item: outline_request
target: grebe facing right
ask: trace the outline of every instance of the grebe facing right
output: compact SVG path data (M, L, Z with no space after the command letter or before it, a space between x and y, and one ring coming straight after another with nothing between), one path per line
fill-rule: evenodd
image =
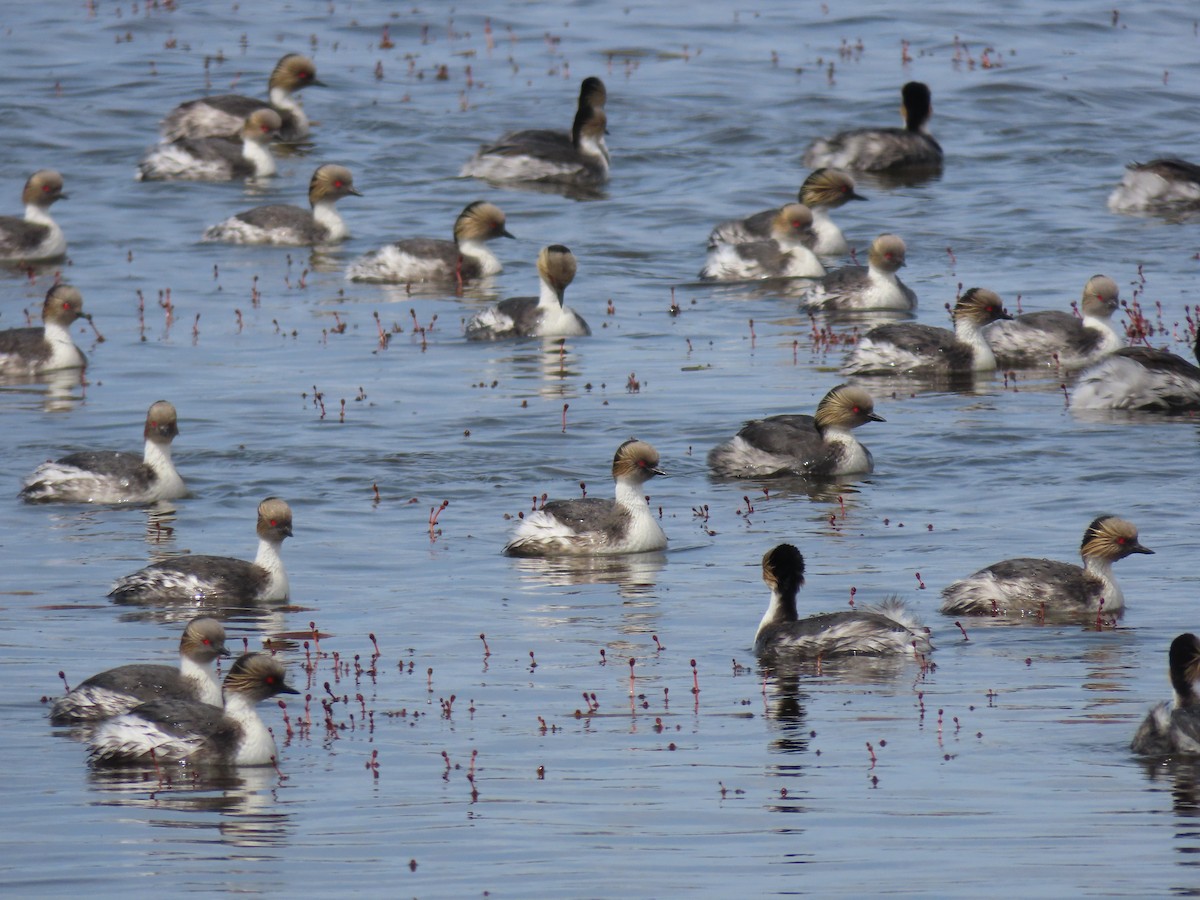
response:
M36 262L56 259L66 255L67 243L62 230L49 214L49 207L59 200L69 198L63 191L64 184L62 175L53 170L45 169L33 173L26 182L22 194L25 210L24 219L0 215L0 262Z
M259 504L257 517L258 551L253 563L234 558L202 555L183 555L153 564L118 580L108 594L116 603L131 604L185 602L227 603L238 602L264 602L287 600L289 587L280 552L283 541L292 535L292 512L285 500L270 496Z
M607 131L606 106L606 89L600 78L588 77L582 82L574 121L570 133L547 130L527 130L505 133L496 143L481 146L475 155L461 168L460 177L475 177L496 183L517 182L536 182L596 188L608 181L610 156L604 137Z
M897 598L891 598L878 607L856 608L800 618L795 600L799 589L804 585L805 560L795 545L781 544L764 554L762 561L762 578L771 591L769 606L757 629L754 645L756 655L787 655L812 658L840 656L881 656L913 653L926 654L933 649L927 631Z
M25 481L20 496L27 502L69 502L115 504L142 504L185 497L188 492L172 461L171 445L178 432L176 408L168 401L157 401L148 410L143 433L145 440L143 455L114 451L82 451L42 464Z
M1154 554L1140 543L1136 526L1111 514L1095 518L1085 531L1081 547L1082 567L1053 560L1030 558L1011 559L994 564L950 585L943 590L942 612L951 615L983 615L1036 616L1040 614L1111 613L1120 614L1124 607L1124 596L1113 575L1112 564L1132 554Z
M815 140L805 152L803 162L808 168L830 167L868 172L882 172L910 168L940 169L943 162L943 150L928 132L928 122L932 114L931 92L926 84L914 81L906 83L902 89L902 116L905 124L903 128L862 128L842 132L831 138Z
M70 332L70 326L81 317L91 322L91 316L82 310L83 302L80 292L70 285L61 282L48 291L42 307L43 326L11 329L0 331L0 375L18 376L39 374L66 369L83 368L86 364L86 356L76 347Z
M660 454L649 444L633 438L622 443L613 457L612 472L616 487L615 500L596 498L551 501L523 518L513 538L502 550L506 555L520 557L597 556L665 550L667 538L651 512L643 488L646 481L665 472L658 468Z
M311 179L308 193L311 211L288 205L266 205L247 210L208 228L201 240L239 244L265 244L281 246L305 246L338 243L349 237L348 227L335 208L336 201L349 195L363 196L354 186L352 174L343 165L325 164L316 169Z
M742 478L758 478L784 476L808 476L825 477L872 472L873 466L872 454L853 435L851 430L868 422L884 422L883 418L875 413L872 397L862 388L843 384L831 389L819 403L815 415L778 415L747 422L733 438L713 448L706 459L715 475Z
M579 314L564 305L564 292L574 279L577 266L575 257L567 247L558 244L545 247L539 253L537 267L541 285L540 296L507 298L475 315L466 323L465 332L468 340L496 340L514 337L573 337L591 335L591 329Z
M830 219L826 211L835 209L853 200L863 201L867 199L856 192L854 182L848 174L832 168L821 168L811 173L802 184L798 196L798 202L808 207L813 217L811 249L820 257L840 257L849 253L849 247L840 228ZM736 244L769 239L771 235L771 224L780 208L765 210L743 219L729 221L718 224L709 235L708 245L710 249L719 244Z
M140 163L137 175L138 180L228 181L232 180L265 178L276 174L276 162L269 148L270 141L278 134L282 121L279 115L269 107L257 110L247 117L238 137L183 138L167 143L161 143L150 150Z
M960 297L953 311L955 331L914 323L887 324L870 329L846 358L841 371L848 375L882 375L911 373L921 375L961 375L995 369L995 357L981 334L982 327L992 321L1009 318L998 295L987 289L971 288Z
M268 653L245 653L234 663L225 679L223 689L224 708L183 700L156 700L136 706L132 710L102 723L91 738L89 762L96 766L152 765L167 763L261 766L277 763L277 748L271 733L256 711L257 704L279 694L299 694L286 682L284 665Z
M1200 411L1200 368L1172 352L1141 346L1122 348L1096 362L1082 372L1071 390L1069 400L1072 410L1137 410L1171 413ZM1193 347L1196 358L1200 363L1200 333Z
M278 61L269 78L269 100L265 101L241 95L217 95L186 102L176 107L160 124L160 130L165 139L171 141L186 138L204 138L236 135L247 117L259 109L273 109L280 117L282 123L279 136L282 141L299 141L309 136L310 124L299 98L294 93L309 86L325 86L317 79L315 65L311 59L300 54L289 53Z
M222 706L222 694L215 670L216 659L231 655L225 644L225 629L217 619L204 616L192 619L185 628L180 643L180 662L178 667L148 664L123 665L97 674L85 680L54 703L50 720L55 724L68 724L103 720L126 712L139 704L158 699L173 699L194 701L218 707Z
M1155 213L1168 214L1192 211L1200 208L1200 165L1173 158L1154 159L1146 164L1133 163L1129 165L1121 183L1109 196L1107 203L1110 211L1120 213Z
M1157 757L1176 756L1200 756L1200 699L1197 695L1194 685L1200 674L1200 640L1194 634L1186 633L1174 638L1169 649L1169 675L1173 690L1173 700L1164 701L1152 708L1132 739L1130 750L1136 755Z
M825 274L824 266L804 242L811 241L813 218L811 211L805 205L794 203L785 205L773 217L770 231L771 239L738 244L717 244L708 251L706 263L697 277L706 281L735 281L785 277L790 278L819 278Z
M1013 319L993 322L984 329L984 336L992 349L1000 368L1025 368L1047 366L1069 370L1077 369L1120 348L1123 342L1111 324L1111 317L1120 305L1119 289L1115 281L1103 275L1094 275L1085 285L1080 303L1082 318L1063 311L1053 310L1022 314Z
M906 245L901 238L893 234L882 234L873 241L868 256L868 266L846 266L831 271L809 288L801 305L802 311L837 310L893 310L910 312L916 309L917 297L914 291L901 282L896 273L906 265Z

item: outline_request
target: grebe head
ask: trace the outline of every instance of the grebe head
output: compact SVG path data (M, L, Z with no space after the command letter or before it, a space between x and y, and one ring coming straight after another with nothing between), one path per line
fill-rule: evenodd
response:
M545 247L540 251L537 262L538 273L542 280L554 290L561 305L565 290L574 279L577 268L576 258L566 246L556 244Z
M779 545L765 553L762 559L762 579L772 591L782 596L793 596L804 583L805 566L803 556L795 546L786 543Z
M817 408L814 419L818 428L826 428L832 426L847 428L854 428L871 421L882 422L887 421L874 412L872 397L860 387L842 384L830 390L820 402Z
M802 183L798 197L799 202L811 208L837 208L852 200L864 201L868 199L856 193L853 179L842 170L827 167L814 170Z
M354 186L353 177L349 169L340 165L332 164L324 164L316 169L310 182L309 195L310 204L314 206L321 201L335 201L348 195L363 196Z
M62 175L56 171L48 169L36 171L31 175L25 184L22 195L22 202L26 205L32 205L45 208L62 199L67 199L68 195L63 192L64 183Z
M960 297L953 311L954 322L967 321L981 327L993 321L1013 318L1005 311L1001 298L993 291L982 288L970 288Z
M286 683L284 665L274 657L264 652L252 652L240 656L234 663L224 681L224 690L227 695L232 692L243 695L253 703L257 703L281 693L298 694L297 690Z
M317 78L315 63L308 57L300 54L292 53L284 56L278 61L269 78L269 89L281 88L289 92L295 91L310 86L327 86Z
M483 201L475 201L466 206L456 219L454 227L454 238L456 243L462 243L469 240L482 241L500 237L514 238L512 234L506 230L506 215L500 208L489 202Z
M612 468L614 480L624 480L642 483L657 475L667 475L658 467L660 458L654 447L645 442L632 438L620 445L614 456Z
M82 310L83 301L80 292L74 287L64 283L60 283L49 290L44 301L42 313L43 322L56 324L65 328L81 317L91 322L91 315Z
M1114 280L1106 276L1097 274L1091 277L1084 287L1081 302L1081 307L1084 314L1094 316L1098 318L1108 318L1118 309L1120 301L1118 285Z
M266 144L275 139L283 125L282 119L274 109L262 108L255 111L247 118L242 130L243 138L258 144Z
M772 221L771 236L782 245L796 245L812 233L812 214L808 207L799 203L789 203L782 207Z
M192 619L185 628L180 645L181 654L200 664L207 664L220 657L227 657L231 655L225 644L226 634L223 625L215 618L203 616Z
M906 266L906 246L904 242L899 236L892 234L882 234L873 241L869 251L868 258L869 265L886 273L893 273Z
M1112 515L1104 515L1095 519L1087 528L1081 546L1081 557L1095 557L1109 561L1116 561L1135 553L1152 555L1154 551L1140 544L1136 527L1131 523Z
M581 85L578 104L580 108L587 106L597 108L602 108L606 106L607 92L604 84L599 77L590 76L584 79Z
M170 444L179 432L177 421L177 411L169 401L161 400L152 404L148 411L144 431L144 438L158 444Z
M293 535L292 524L292 512L288 504L282 499L275 497L269 497L262 501L258 507L257 530L258 535L261 539L278 543Z
M924 83L913 81L905 84L902 89L902 104L901 113L905 123L905 128L911 131L920 130L928 121L932 115L931 91Z

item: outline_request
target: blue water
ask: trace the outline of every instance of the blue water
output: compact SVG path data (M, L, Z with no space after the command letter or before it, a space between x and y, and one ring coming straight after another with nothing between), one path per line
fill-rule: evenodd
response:
M54 209L71 245L62 274L80 288L105 342L81 328L88 382L0 386L0 480L12 495L0 531L0 704L6 724L0 880L16 895L214 892L520 897L913 893L971 895L1157 894L1195 889L1196 772L1144 767L1126 748L1147 707L1167 696L1166 646L1196 624L1190 539L1195 529L1196 421L1071 415L1057 376L986 377L961 394L886 384L871 387L884 422L862 428L876 473L827 488L710 481L703 455L751 416L810 411L837 379L840 350L824 350L786 290L695 285L711 225L794 197L808 140L856 124L895 124L900 83L928 81L947 164L942 179L906 188L859 182L869 200L836 216L860 254L884 230L904 236L921 321L941 325L958 286L987 286L1021 309L1066 309L1091 274L1108 273L1167 330L1154 341L1180 349L1198 273L1193 225L1110 215L1104 200L1129 160L1194 153L1193 106L1200 84L1195 22L1169 3L1113 11L1086 4L1007 4L976 14L941 1L906 10L868 2L848 18L819 4L701 5L518 4L412 8L376 3L15 5L0 28L2 211L17 214L22 181L43 165L63 171L71 198ZM281 745L280 770L157 778L90 772L82 745L47 724L43 699L112 664L172 660L187 610L114 608L105 597L112 580L170 552L252 555L254 506L271 493L292 503L296 535L283 549L293 590L290 605L228 614L233 644L281 641L292 679L310 696L311 729L301 729L305 700L263 710ZM329 87L305 92L315 140L266 187L134 183L134 167L172 105L210 90L258 93L279 55L310 52ZM968 641L937 609L940 587L1000 558L1031 555L1072 560L1087 521L1106 511L1131 519L1155 553L1117 564L1129 611L1117 630L965 623ZM798 544L810 563L803 601L814 611L901 593L934 631L936 670L905 662L762 673L749 648L766 600L758 560L784 539ZM672 545L667 554L578 565L506 560L498 551L532 496L606 495L612 450L631 434L655 444L671 477L648 484ZM83 447L137 450L146 407L163 397L180 409L176 460L195 495L164 511L26 507L14 498L22 477L44 459ZM511 127L567 127L582 77L606 80L613 176L604 198L585 202L455 178L476 145ZM499 248L506 271L465 298L344 282L346 261L399 236L448 236L459 209L479 197L500 204L517 239ZM314 165L345 163L365 196L340 203L354 237L332 254L199 244L203 228L259 202L301 202ZM467 345L460 322L491 299L535 292L538 248L565 242L580 261L568 298L595 334L567 344ZM24 325L54 274L4 276L0 327Z

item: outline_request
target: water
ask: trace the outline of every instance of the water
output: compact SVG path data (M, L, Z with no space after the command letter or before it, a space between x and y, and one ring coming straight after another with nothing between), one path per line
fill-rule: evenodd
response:
M732 14L724 5L500 5L410 9L369 2L160 7L23 5L8 10L2 41L5 212L30 171L49 164L64 172L71 199L54 209L71 242L66 276L80 288L105 342L83 333L89 384L5 385L0 481L11 489L44 458L81 447L136 449L146 406L165 397L180 409L177 462L196 495L168 511L7 507L0 635L5 800L0 879L20 895L146 891L542 896L929 893L1144 894L1195 890L1195 772L1147 769L1125 749L1146 708L1166 696L1165 648L1195 622L1188 536L1195 526L1196 422L1071 416L1056 377L984 378L968 393L874 388L883 423L860 431L878 463L873 476L821 489L710 481L702 457L750 416L810 410L835 381L840 352L813 348L812 325L779 290L694 285L709 226L794 197L807 141L845 126L893 123L902 81L927 80L948 165L940 181L893 189L860 182L869 199L837 217L860 252L885 229L905 237L922 321L941 325L958 284L988 286L1024 309L1065 308L1093 272L1109 273L1177 338L1197 275L1191 226L1109 215L1103 202L1127 161L1190 151L1199 72L1195 24L1168 3L1112 12L1083 4L1012 4L983 16L937 1L895 17L887 4L859 4L852 19L814 5L770 4ZM263 705L281 743L281 770L179 780L89 772L81 746L48 726L41 698L119 662L172 659L186 610L114 608L104 597L113 579L171 552L253 553L253 508L268 493L290 500L297 534L285 547L293 605L227 614L234 644L279 640L294 680L311 694L312 730L286 740L282 711ZM276 58L311 51L329 88L304 97L316 126L314 151L284 159L271 186L135 184L132 169L172 104L211 89L259 93ZM966 624L969 642L936 610L939 588L989 562L1020 554L1072 559L1087 521L1108 510L1132 519L1155 554L1118 564L1130 610L1117 631ZM808 555L810 610L903 593L935 632L935 672L904 664L760 673L748 648L766 600L757 560L784 539ZM656 445L673 477L649 484L672 544L666 555L577 566L508 560L497 552L530 496L606 495L612 450L631 433ZM452 177L477 144L512 126L567 126L580 79L592 73L607 81L614 180L598 202L489 187ZM463 298L344 283L340 271L354 255L404 235L447 235L461 206L483 196L501 205L518 240L503 243L504 274ZM203 227L258 202L301 202L313 166L327 160L350 165L365 196L340 204L355 237L332 255L198 244ZM581 267L568 296L596 334L567 346L467 346L460 321L493 298L535 292L534 257L550 241L570 245ZM39 306L51 274L6 277L1 325L14 327ZM353 673L372 656L371 632L381 645L375 676ZM381 349L374 316L401 330ZM174 321L157 304L169 287Z

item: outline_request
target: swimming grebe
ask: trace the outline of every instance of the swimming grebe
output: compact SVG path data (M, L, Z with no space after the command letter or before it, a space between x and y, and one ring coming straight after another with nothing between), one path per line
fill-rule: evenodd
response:
M591 335L591 329L579 314L564 305L564 291L573 281L576 271L576 259L567 247L558 244L545 247L539 253L537 267L541 285L540 296L507 298L475 315L466 323L465 332L468 340L494 340L515 337L571 337Z
M496 143L481 146L474 156L462 168L459 176L480 178L493 182L544 182L587 187L600 185L608 181L610 156L604 138L607 128L606 110L606 89L600 78L590 77L582 81L576 115L570 133L547 130L528 130L506 133Z
M852 435L852 429L871 421L880 422L886 421L875 413L872 397L864 389L844 384L831 389L819 403L815 415L778 415L747 422L733 438L713 448L706 458L715 475L742 478L760 478L778 476L835 476L870 472L874 469L871 453Z
M237 135L247 117L259 109L271 108L282 118L278 136L284 141L297 141L309 136L310 124L296 92L310 86L325 86L317 79L315 65L311 59L291 52L280 59L269 77L269 100L265 101L241 95L217 95L186 102L176 107L160 124L160 131L167 140Z
M124 713L142 703L157 699L188 700L220 707L222 703L221 686L216 677L216 659L230 655L225 643L226 634L223 625L214 618L203 616L192 619L185 628L180 643L179 667L149 664L133 664L116 667L88 678L54 703L50 719L55 725L97 721Z
M992 321L1010 318L997 294L987 289L971 288L960 297L953 311L955 331L914 323L897 323L871 328L847 357L841 371L849 375L882 375L908 373L929 374L963 374L995 369L995 359L981 332L982 327Z
M143 455L114 451L82 451L42 464L24 482L20 497L28 502L70 502L116 504L141 504L184 497L189 493L172 460L171 445L178 432L176 409L170 402L160 400L151 405L147 414L144 429L145 445Z
M774 215L771 227L771 239L739 244L718 244L708 251L706 262L698 277L702 280L732 281L782 277L819 278L825 274L824 266L804 242L811 239L813 216L803 204L787 204Z
M311 179L308 193L311 211L288 205L269 205L252 208L207 229L201 240L243 244L263 244L295 246L341 243L350 233L335 207L336 201L348 195L363 196L354 186L351 172L341 165L325 164L316 169Z
M856 193L854 183L848 174L832 168L821 168L811 173L802 184L798 196L798 202L808 207L812 215L812 243L808 245L819 257L840 257L849 253L849 247L840 228L829 218L827 210L835 209L852 200L864 201L868 199ZM769 239L772 222L780 208L762 211L746 218L719 223L708 237L708 248L724 243L736 244Z
M63 192L63 177L57 171L44 169L31 174L23 189L22 200L26 210L23 218L0 216L0 262L35 262L56 259L65 255L67 247L66 239L60 227L50 216L49 209L52 204L69 196Z
M1148 347L1123 347L1093 364L1081 373L1070 393L1070 407L1079 410L1141 410L1174 413L1200 410L1200 369L1174 353ZM1196 359L1200 363L1200 334L1193 347Z
M240 601L258 602L287 600L289 587L280 554L282 542L292 535L292 511L284 500L270 496L259 504L257 518L258 550L254 563L228 557L193 555L182 555L148 566L117 581L108 595L117 603L136 604L160 602L199 602L216 603Z
M1151 554L1155 552L1139 544L1137 528L1129 522L1112 515L1104 515L1094 519L1085 532L1081 547L1083 567L1048 559L1020 558L998 562L948 586L943 591L942 612L951 615L1005 615L1012 616L1087 612L1120 613L1124 607L1124 595L1113 577L1112 564L1132 554Z
M877 656L914 653L925 654L933 650L928 633L898 598L890 598L878 607L857 608L799 618L796 599L799 588L804 585L805 560L795 545L781 544L764 554L762 561L763 580L771 591L769 606L757 629L754 645L755 653L761 656L779 654L813 657L860 655Z
M137 180L168 180L223 181L268 177L276 173L276 164L268 145L277 136L282 123L280 116L272 108L262 108L247 116L239 137L182 138L160 144L148 151L139 165Z
M164 763L186 763L212 765L266 766L277 762L277 748L272 735L255 708L258 703L279 694L299 694L297 690L286 683L284 665L267 653L246 653L235 662L223 682L224 708L183 700L156 700L136 706L130 711L102 723L91 737L89 762L97 766L156 765Z
M522 557L610 555L663 550L667 544L667 538L651 512L643 491L643 484L654 476L666 474L658 468L660 454L649 444L633 438L622 443L614 455L612 471L615 484L615 500L592 498L551 501L524 517L513 538L503 551L506 555Z
M501 209L489 202L475 201L465 207L454 222L453 241L424 238L404 239L359 257L348 266L346 276L348 280L374 283L467 282L500 273L502 264L487 245L488 241L499 237L514 238L506 229L506 216Z
M1200 676L1200 640L1194 634L1186 633L1174 638L1169 649L1169 675L1173 691L1173 700L1162 702L1152 708L1132 739L1130 750L1135 754L1145 756L1200 756L1200 700L1193 685Z
M1064 311L1044 311L1022 314L1011 320L994 322L985 328L983 334L993 351L1000 368L1025 368L1047 366L1069 370L1080 368L1120 348L1124 342L1111 325L1111 317L1120 305L1119 288L1113 279L1095 274L1085 285L1080 305L1083 319Z
M808 168L831 167L869 172L879 172L908 168L939 168L943 161L943 150L928 132L928 123L932 113L931 91L923 82L909 82L902 87L902 117L905 123L903 128L861 128L841 132L831 138L815 140L805 152L803 162Z
M1130 163L1122 181L1109 196L1107 203L1110 210L1119 213L1133 213L1142 212L1167 214L1200 209L1200 165L1173 158L1154 159L1146 164Z
M906 266L906 245L900 237L892 234L882 234L874 240L868 253L868 266L847 266L832 271L819 280L806 292L802 307L806 310L858 310L863 309L913 311L918 303L916 293L900 281L896 274L900 268Z
M0 331L0 375L30 375L72 368L83 368L86 364L86 357L76 346L70 333L70 325L81 318L91 321L91 316L82 309L82 297L79 291L71 285L60 283L49 289L42 307L43 326L12 329Z

